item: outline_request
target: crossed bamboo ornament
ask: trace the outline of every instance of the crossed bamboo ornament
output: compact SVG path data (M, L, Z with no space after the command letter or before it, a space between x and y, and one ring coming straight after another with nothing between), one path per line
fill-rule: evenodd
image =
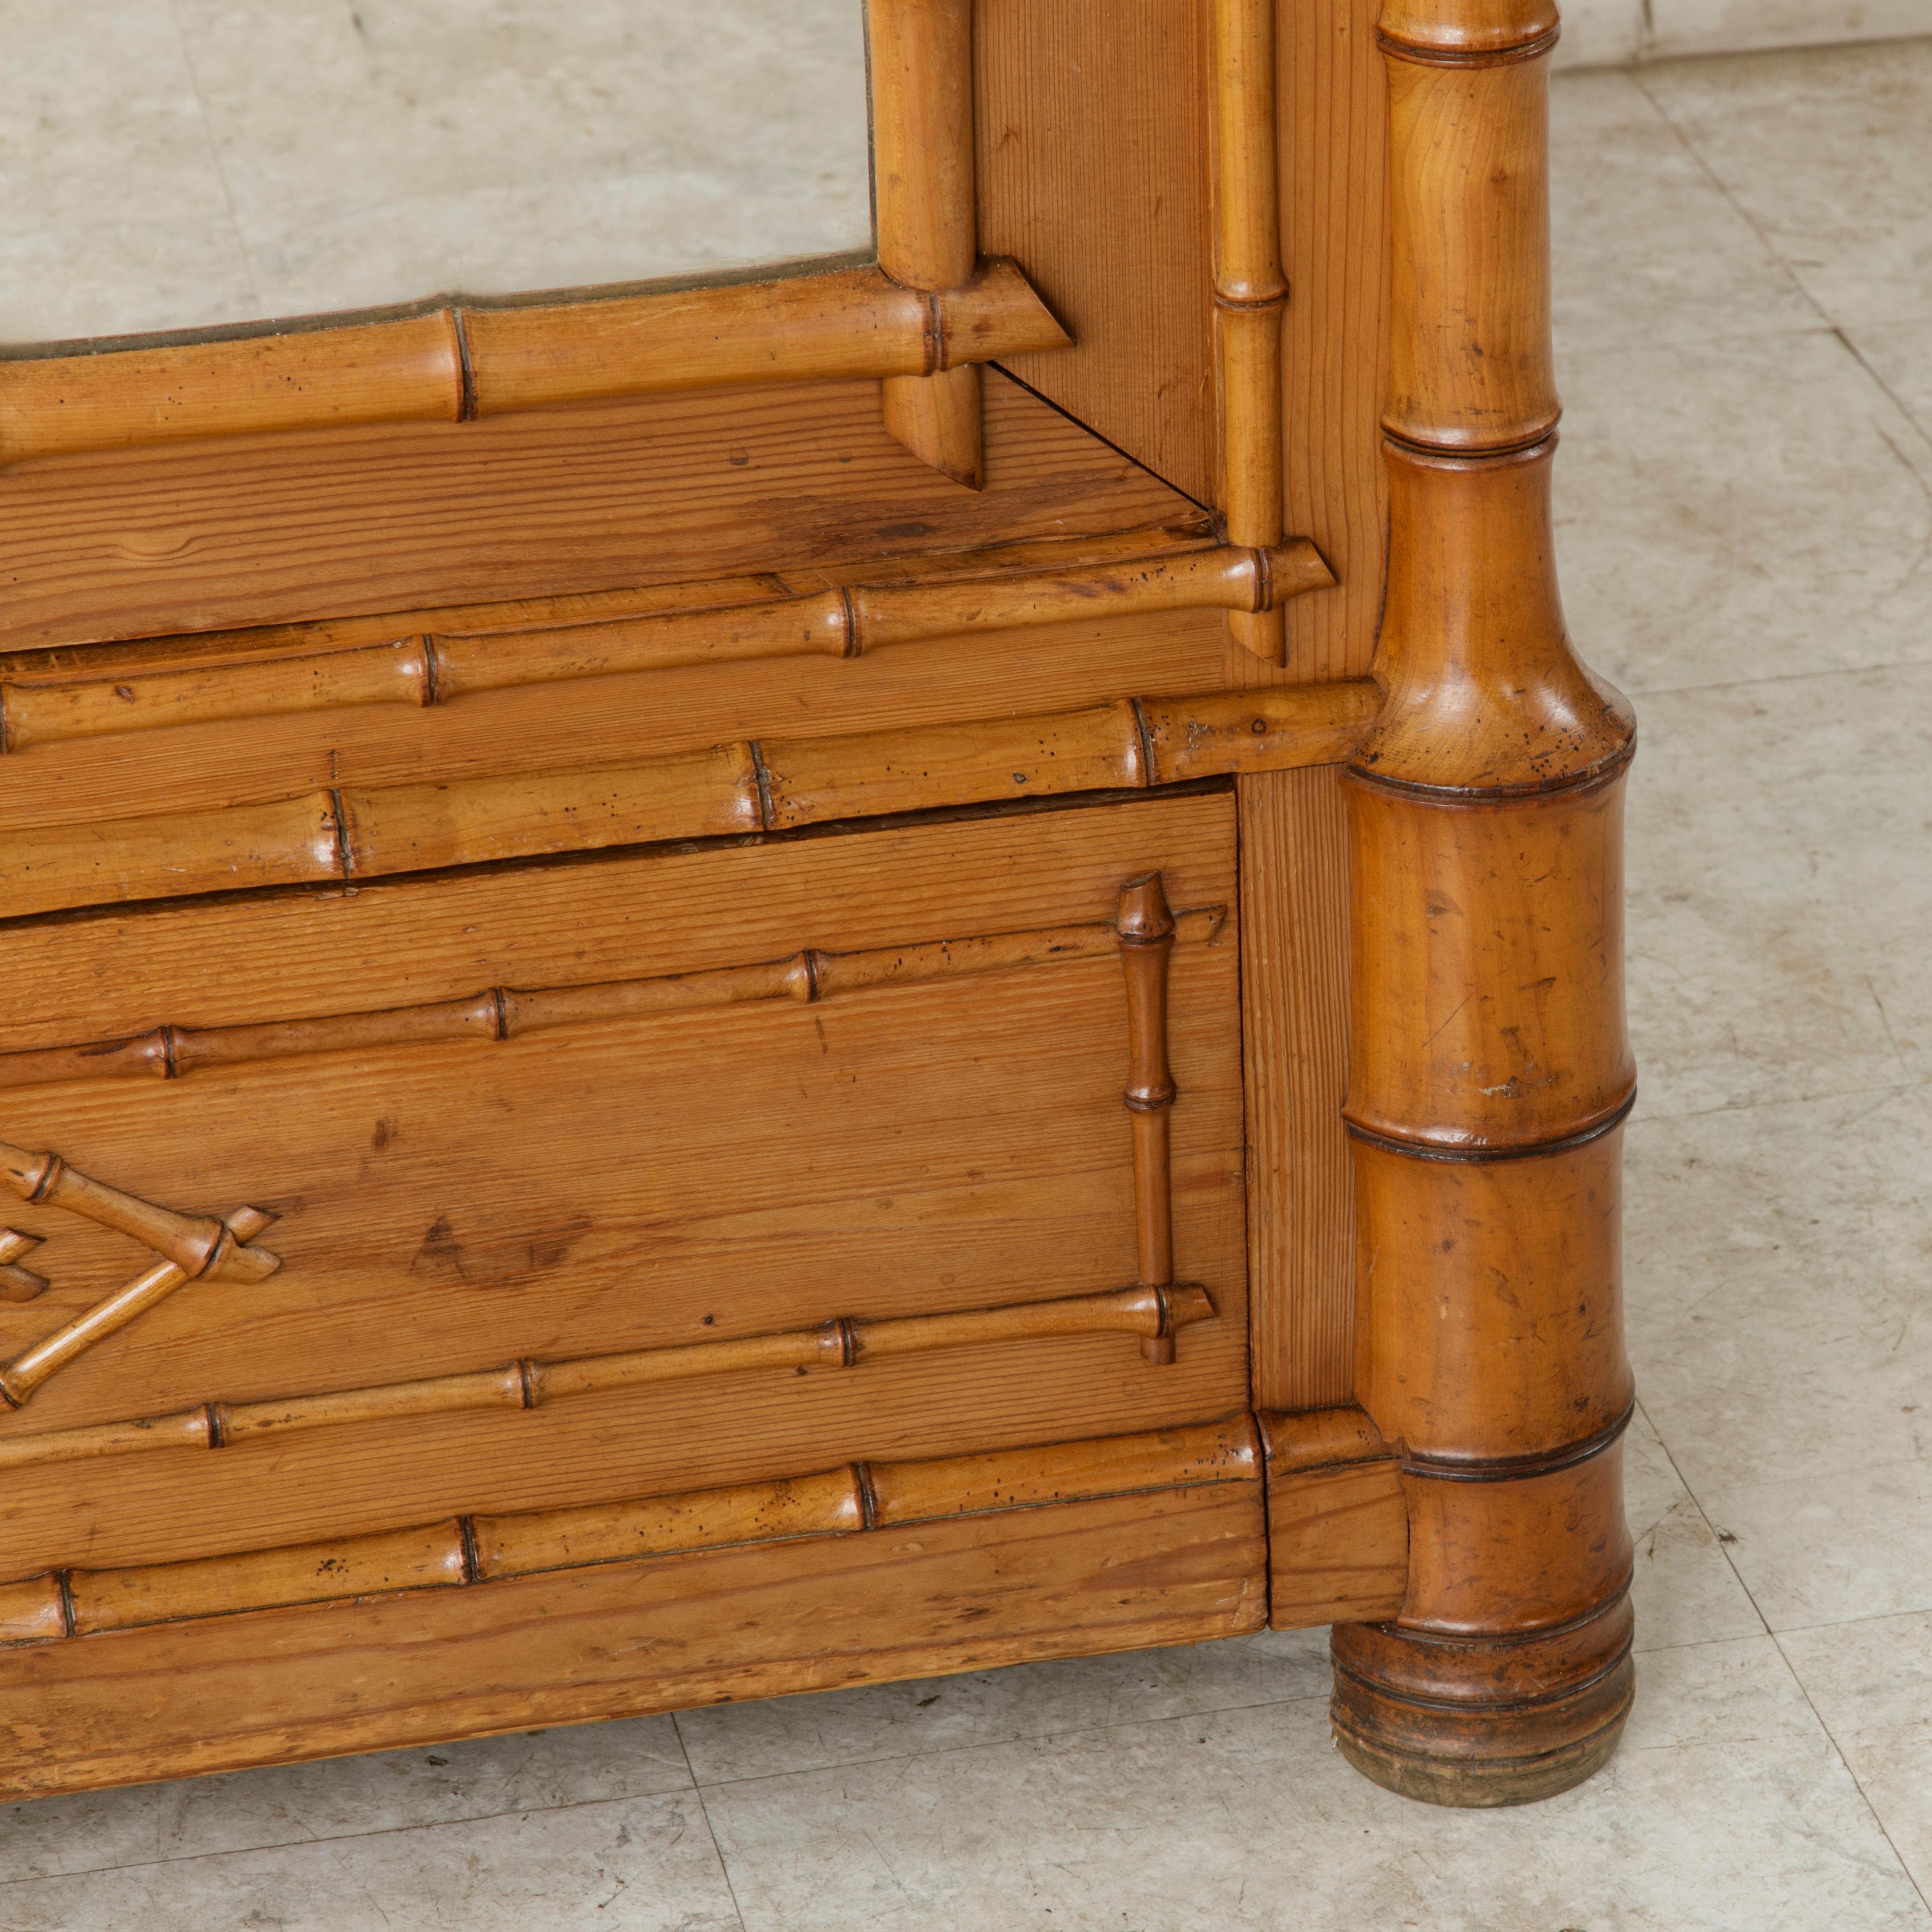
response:
M275 1216L246 1205L220 1217L182 1214L117 1190L77 1171L52 1152L32 1152L0 1142L0 1181L27 1203L62 1208L130 1236L163 1258L113 1294L0 1367L0 1399L17 1409L57 1371L194 1280L260 1282L280 1267L280 1257L249 1244L273 1223ZM20 1300L31 1299L47 1286L44 1279L17 1264L40 1238L10 1229L0 1231L0 1297Z

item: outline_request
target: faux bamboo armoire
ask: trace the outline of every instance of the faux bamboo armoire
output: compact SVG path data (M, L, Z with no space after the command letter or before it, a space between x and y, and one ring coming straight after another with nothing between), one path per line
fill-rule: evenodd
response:
M0 1098L0 1796L43 1793L1048 1658L1333 1624L1336 1741L1371 1778L1436 1802L1504 1804L1574 1784L1614 1748L1633 1684L1618 1441L1632 1407L1617 1284L1618 1132L1634 1089L1622 1020L1618 809L1632 721L1567 643L1552 568L1544 98L1556 16L1543 1L869 0L874 253L742 276L11 352L1 364Z

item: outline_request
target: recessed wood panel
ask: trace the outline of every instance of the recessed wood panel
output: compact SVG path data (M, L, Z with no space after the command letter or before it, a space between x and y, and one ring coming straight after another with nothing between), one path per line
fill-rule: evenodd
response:
M1124 974L1105 957L798 1002L710 1010L532 1036L326 1054L154 1082L33 1089L10 1097L8 1136L142 1197L196 1212L256 1205L280 1217L258 1241L284 1261L263 1283L195 1282L56 1376L0 1430L8 1434L564 1356L757 1334L832 1319L985 1307L1124 1286L1136 1272ZM352 1425L293 1438L16 1473L0 1500L0 1533L25 1566L134 1562L368 1530L447 1512L540 1508L602 1494L617 1468L632 1490L756 1480L858 1456L904 1457L1193 1420L1246 1406L1246 1352L1234 802L1221 794L716 851L504 871L11 929L0 944L50 999L0 1028L8 1043L376 1008L510 986L570 984L1114 917L1124 881L1158 867L1174 905L1229 909L1216 938L1176 948L1170 998L1176 1277L1205 1287L1220 1313L1182 1334L1173 1366L1146 1364L1131 1334L1072 1336L810 1372L770 1371L512 1410ZM48 1238L35 1263L55 1285L34 1303L0 1306L0 1354L10 1357L138 1271L149 1258L124 1238L23 1204L9 1220Z

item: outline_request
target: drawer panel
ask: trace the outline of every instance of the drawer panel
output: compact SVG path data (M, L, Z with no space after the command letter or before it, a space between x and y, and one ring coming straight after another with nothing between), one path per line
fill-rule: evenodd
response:
M488 1408L383 1414L292 1432L8 1468L1 1508L12 1576L68 1564L108 1567L365 1533L434 1519L771 1479L856 1459L920 1457L1166 1426L1245 1407L1246 1366L1233 800L1213 793L700 851L615 857L15 926L4 934L11 984L37 989L0 1024L0 1052L431 1006L483 994L718 974L818 953L819 999L789 997L784 972L740 976L779 996L625 1016L636 994L598 995L574 1023L506 1038L475 1025L416 1044L363 1045L152 1075L44 1083L0 1094L0 1136L135 1196L201 1215L253 1205L278 1217L256 1242L283 1260L267 1280L193 1280L54 1373L0 1424L0 1442L165 1414L239 1404L496 1370L508 1399ZM1127 1288L1138 1276L1125 977L1112 933L1124 881L1156 868L1183 921L1171 963L1172 1191L1176 1276L1207 1291L1216 1315L1180 1334L1173 1364L1148 1362L1131 1332L1050 1335L892 1354L816 1343L807 1330L1026 1304ZM34 1300L0 1304L0 1358L13 1361L152 1262L134 1241L53 1208L7 1199L4 1224L46 1240L24 1260L53 1283ZM517 1405L516 1365L786 1336L802 1336L806 1358ZM964 941L1082 928L1074 945Z

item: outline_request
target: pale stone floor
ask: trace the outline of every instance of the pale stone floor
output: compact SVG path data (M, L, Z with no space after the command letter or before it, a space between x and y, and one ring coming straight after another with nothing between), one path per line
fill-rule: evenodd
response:
M1372 1788L1329 1748L1320 1633L937 1680L16 1807L0 1822L0 1932L464 1927L1000 1932L1024 1927L1136 1932L1703 1932L1932 1931L1932 41L1564 76L1556 87L1558 319L1568 417L1559 470L1562 540L1573 626L1593 662L1638 700L1643 727L1630 824L1633 1010L1646 1086L1630 1138L1631 1333L1642 1393L1629 1499L1639 1542L1640 1696L1621 1754L1585 1789L1520 1812L1442 1814Z

